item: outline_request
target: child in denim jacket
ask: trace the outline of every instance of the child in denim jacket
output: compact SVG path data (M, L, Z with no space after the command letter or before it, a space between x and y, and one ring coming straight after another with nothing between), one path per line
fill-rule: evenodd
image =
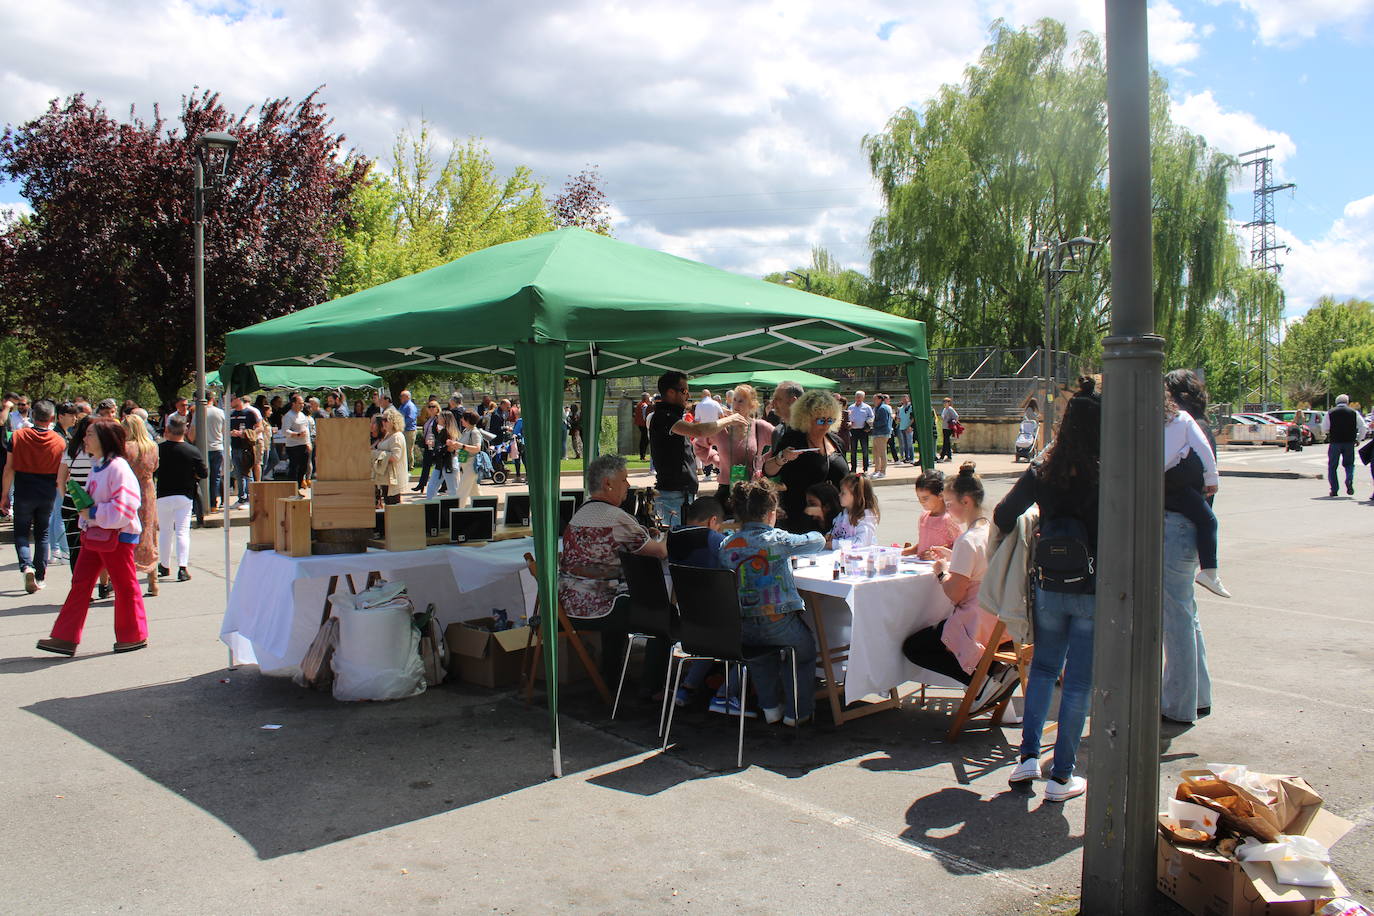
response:
M795 535L774 527L778 509L777 489L765 479L737 484L731 497L736 518L742 525L738 532L726 539L719 549L723 567L737 571L745 646L791 647L796 651L797 696L793 696L793 677L780 665L780 653L768 653L749 662L749 671L766 719L770 724L780 720L792 727L810 720L814 704L813 675L816 656L815 639L802 617L804 605L794 583L788 557L822 552L826 540L818 531ZM779 690L780 681L788 702L784 711Z

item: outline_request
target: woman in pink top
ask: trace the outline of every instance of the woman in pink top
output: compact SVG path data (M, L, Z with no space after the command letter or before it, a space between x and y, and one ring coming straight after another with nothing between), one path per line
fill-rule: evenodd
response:
M757 394L754 388L746 383L735 387L731 405L733 412L748 418L750 422L731 426L710 438L719 456L720 478L723 486L731 482L731 468L738 465L745 467L745 480L751 480L762 476L762 469L765 458L764 449L772 444L773 425L757 417L759 405Z
M903 554L916 556L924 561L937 559L935 548L952 548L956 540L963 534L964 526L947 511L943 495L945 480L943 472L936 470L926 470L915 481L915 488L918 499L926 511L921 516L918 526L918 540L917 545L904 549Z
M114 619L115 639L113 649L117 654L147 647L146 617L133 556L142 530L139 515L141 496L138 478L124 457L126 440L124 427L112 419L100 418L88 425L83 448L92 456L93 466L84 489L95 503L79 513L78 524L82 531L81 549L73 572L70 591L48 638L37 641L37 649L72 657L81 638L90 603L92 590L102 569L107 570L115 591Z
M952 548L933 548L936 555L934 570L944 592L953 605L952 613L940 623L917 632L904 641L902 651L912 663L967 685L998 623L997 617L981 609L978 604L979 587L988 567L987 550L989 523L982 511L984 491L973 462L965 462L945 494L947 512L968 526ZM996 687L1001 683L990 678L989 683Z

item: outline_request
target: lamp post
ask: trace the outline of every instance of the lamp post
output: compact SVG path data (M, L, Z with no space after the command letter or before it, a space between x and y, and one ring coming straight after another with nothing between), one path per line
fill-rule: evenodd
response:
M238 140L227 132L213 131L201 135L194 141L193 166L195 184L194 197L194 321L196 377L194 431L197 448L208 467L208 439L206 419L207 402L206 379L206 345L204 287L204 245L205 179L207 156L213 151L223 151L220 170L213 179L217 184L227 175ZM202 507L207 511L211 507L208 478L198 483ZM226 476L230 469L226 467L222 471Z
M1091 248L1099 245L1096 241L1083 235L1071 239L1059 241L1047 241L1031 247L1031 251L1043 253L1044 261L1045 293L1043 306L1042 380L1044 393L1045 443L1049 444L1053 435L1055 394L1054 389L1055 368L1053 362L1059 343L1058 327L1059 323L1057 302L1055 292L1059 282L1065 275L1080 272L1079 268L1062 268L1062 256L1065 251L1074 260L1078 248Z
M793 285L795 282L793 277L801 280L806 291L811 291L811 277L809 273L789 270L783 270L784 275L783 284Z

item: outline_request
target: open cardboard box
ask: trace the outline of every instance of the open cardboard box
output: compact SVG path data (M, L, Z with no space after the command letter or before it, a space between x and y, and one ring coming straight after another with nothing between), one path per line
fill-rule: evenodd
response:
M480 617L448 625L445 631L445 637L457 676L462 681L488 687L499 687L515 685L520 682L522 661L529 636L529 627L520 627L492 632L493 617Z
M1339 878L1331 887L1303 887L1278 883L1270 863L1236 861L1211 849L1176 845L1161 834L1157 839L1157 888L1195 916L1311 916L1330 900L1348 894ZM1285 834L1311 837L1329 849L1353 828L1353 824L1321 808L1319 803L1302 806L1284 830Z

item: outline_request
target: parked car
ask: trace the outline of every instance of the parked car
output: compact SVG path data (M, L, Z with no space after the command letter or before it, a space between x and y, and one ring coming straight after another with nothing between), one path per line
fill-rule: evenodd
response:
M1304 422L1303 445L1324 442L1324 436L1322 432L1322 423L1326 412L1322 410L1310 410L1304 409ZM1264 415L1290 424L1295 418L1297 410L1291 410L1270 411Z
M1235 443L1287 445L1287 425L1268 418L1262 420L1255 416L1247 414L1233 414L1222 418L1222 434Z

